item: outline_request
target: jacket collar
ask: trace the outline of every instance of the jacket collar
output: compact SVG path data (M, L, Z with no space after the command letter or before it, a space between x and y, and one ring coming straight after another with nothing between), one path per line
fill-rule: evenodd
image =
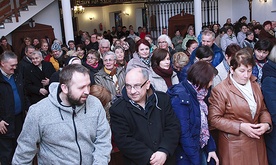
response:
M244 97L240 91L235 87L231 79L230 80L230 75L229 73L226 79L226 80L229 85L231 93L232 92L238 95L239 97L244 98ZM256 80L257 78L254 76L252 74L249 80L251 83L251 84L256 83L257 83Z

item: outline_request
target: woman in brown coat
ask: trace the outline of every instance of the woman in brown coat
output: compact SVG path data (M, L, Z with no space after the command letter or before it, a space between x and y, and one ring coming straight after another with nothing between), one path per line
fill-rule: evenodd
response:
M258 84L256 81L256 77L252 76L252 67L255 65L253 57L249 52L244 49L242 49L235 54L230 63L230 73L226 79L212 89L211 95L209 99L210 104L209 111L209 116L210 125L219 130L218 141L218 153L221 165L266 165L268 164L264 139L263 134L271 131L271 118L264 103L262 93Z

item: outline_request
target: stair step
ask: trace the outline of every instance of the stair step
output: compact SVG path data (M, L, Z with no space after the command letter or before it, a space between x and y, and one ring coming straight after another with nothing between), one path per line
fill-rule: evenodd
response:
M18 17L20 17L21 16L19 11L18 13ZM15 17L15 14L12 14L12 17Z
M29 11L28 6L23 6L25 7L23 7L18 11Z
M28 4L30 6L36 6L36 1L34 1Z
M3 23L12 23L13 21L12 22L12 17L7 17L4 21Z
M5 29L5 27L4 23L0 23L0 29Z

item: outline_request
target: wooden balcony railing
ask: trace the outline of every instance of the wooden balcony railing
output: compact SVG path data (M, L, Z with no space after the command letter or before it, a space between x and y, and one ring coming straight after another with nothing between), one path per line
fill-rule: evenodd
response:
M0 23L4 22L4 21L12 16L15 16L16 22L20 21L19 20L19 14L20 10L26 7L30 4L35 4L35 0L9 0L11 1L5 0L0 0Z

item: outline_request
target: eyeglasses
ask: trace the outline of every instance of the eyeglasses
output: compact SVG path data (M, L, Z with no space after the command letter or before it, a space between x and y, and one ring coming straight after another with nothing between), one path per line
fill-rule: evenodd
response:
M105 59L102 61L107 62L113 62L115 60L113 59Z
M168 42L165 41L162 41L158 42L158 44L164 44Z
M133 86L132 86L129 84L125 84L126 89L130 91L133 87L137 92L137 90L141 90L142 87L146 84L148 80L147 80L141 85L137 85L137 84Z
M95 59L96 60L98 58L92 57L88 57L85 59L89 60L92 59L90 60Z

